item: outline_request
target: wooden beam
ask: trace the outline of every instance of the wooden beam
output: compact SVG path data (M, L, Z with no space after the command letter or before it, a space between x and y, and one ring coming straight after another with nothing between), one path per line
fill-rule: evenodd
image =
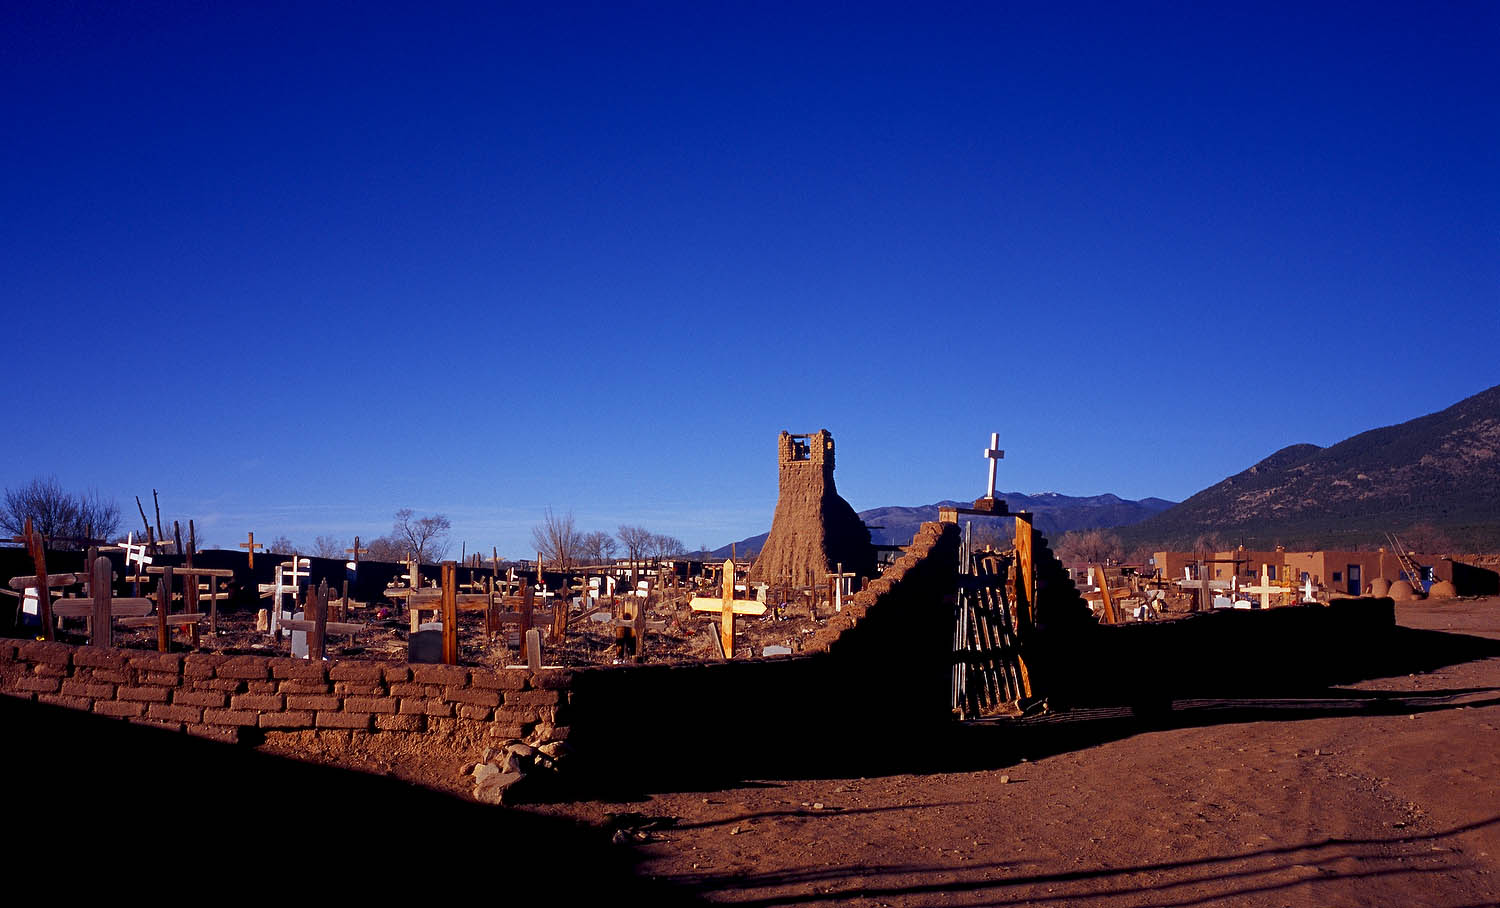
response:
M88 574L72 573L64 574L15 576L7 584L14 590L23 590L29 587L39 587L44 580L48 588L58 588L87 582L89 578Z
M109 603L109 614L115 619L150 615L154 607L154 600L147 598L110 598ZM54 616L68 618L90 618L98 628L98 617L95 600L88 598L59 600L54 605ZM110 645L91 641L91 645ZM96 629L93 633L96 638L101 636Z
M202 577L233 578L235 572L230 569L215 569L195 567L188 565L175 567L167 566L147 565L146 574L161 574L166 570L173 570L177 576L198 578Z
M158 629L158 648L161 653L170 652L170 632L168 628L168 618L172 597L171 592L173 573L171 566L164 566L158 587L157 623Z

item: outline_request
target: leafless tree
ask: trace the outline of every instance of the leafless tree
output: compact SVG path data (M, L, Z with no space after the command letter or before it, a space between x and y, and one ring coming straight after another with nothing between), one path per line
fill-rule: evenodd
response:
M55 477L35 479L18 489L7 489L0 510L0 525L12 535L21 535L28 517L50 547L68 549L83 548L90 539L112 539L118 533L121 521L119 509L113 501L106 501L93 489L81 495L65 492Z
M542 523L532 528L532 540L537 550L548 563L565 572L571 569L581 555L583 538L576 529L572 512L559 517L548 507Z
M1058 556L1065 562L1083 562L1102 565L1120 561L1124 555L1123 545L1117 535L1107 530L1092 529L1066 532L1059 540L1056 549Z
M284 555L288 556L300 554L298 550L298 546L284 534L280 534L271 540L267 545L267 551L279 555Z
M648 553L651 557L659 559L677 556L685 552L685 547L680 539L666 534L653 534L648 545Z
M652 539L654 534L642 527L622 525L617 530L616 536L624 550L626 557L632 562L638 561L647 554Z
M581 546L582 557L593 564L603 564L612 560L617 549L617 544L613 536L600 530L583 534Z
M316 557L334 559L345 557L346 545L335 537L328 535L318 535L314 541L312 554Z
M439 514L417 517L409 507L396 511L391 538L406 547L406 551L414 553L421 563L435 563L441 560L448 550L451 521L444 515Z
M399 562L407 556L408 550L399 542L389 535L370 540L362 558L366 560L391 563Z

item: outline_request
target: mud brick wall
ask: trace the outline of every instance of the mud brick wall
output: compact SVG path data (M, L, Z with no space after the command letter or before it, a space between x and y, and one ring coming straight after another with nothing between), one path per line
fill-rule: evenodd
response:
M526 738L538 742L566 739L565 704L570 673L564 671L484 670L455 666L344 661L320 663L282 657L172 654L0 639L0 694L228 741L255 740L270 732L333 729L361 735L388 732L461 731L494 739Z

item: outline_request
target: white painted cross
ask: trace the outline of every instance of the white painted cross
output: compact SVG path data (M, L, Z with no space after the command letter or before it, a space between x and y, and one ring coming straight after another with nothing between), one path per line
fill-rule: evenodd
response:
M1303 603L1308 604L1316 604L1317 600L1314 593L1312 577L1308 575L1305 580L1303 590Z
M148 547L144 544L133 544L133 530L128 535L126 541L120 545L125 553L125 563L127 570L132 563L138 567L135 573L138 583L140 575L144 572L145 566L153 563L153 559L145 554Z
M310 570L310 559L294 556L293 560L276 566L275 589L270 618L269 628L274 637L279 635L282 615L282 596L288 592L293 596L294 604L297 596L300 578L309 577L309 572L300 570L304 566Z
M1250 594L1260 594L1260 609L1270 609L1270 595L1282 593L1283 588L1271 584L1267 565L1263 564L1260 583L1258 586L1248 586L1241 588L1242 592Z
M1004 451L998 448L998 433L992 433L990 447L983 452L983 456L989 460L987 493L986 498L994 500L995 496L998 460L1004 458Z

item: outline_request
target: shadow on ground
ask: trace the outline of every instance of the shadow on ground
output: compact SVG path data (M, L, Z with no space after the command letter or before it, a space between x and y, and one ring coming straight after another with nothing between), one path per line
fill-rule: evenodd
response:
M478 886L505 898L582 900L605 897L663 905L698 904L678 887L637 877L631 851L611 844L606 831L562 820L465 801L390 778L270 756L246 747L211 742L69 710L0 697L1 754L8 847L5 859L17 884L41 888L64 884L70 897L118 889L125 877L152 882L154 892L180 891L200 883L204 892L225 892L239 880L257 892L304 896L319 892L336 893L342 899L392 896L415 887L441 900Z

